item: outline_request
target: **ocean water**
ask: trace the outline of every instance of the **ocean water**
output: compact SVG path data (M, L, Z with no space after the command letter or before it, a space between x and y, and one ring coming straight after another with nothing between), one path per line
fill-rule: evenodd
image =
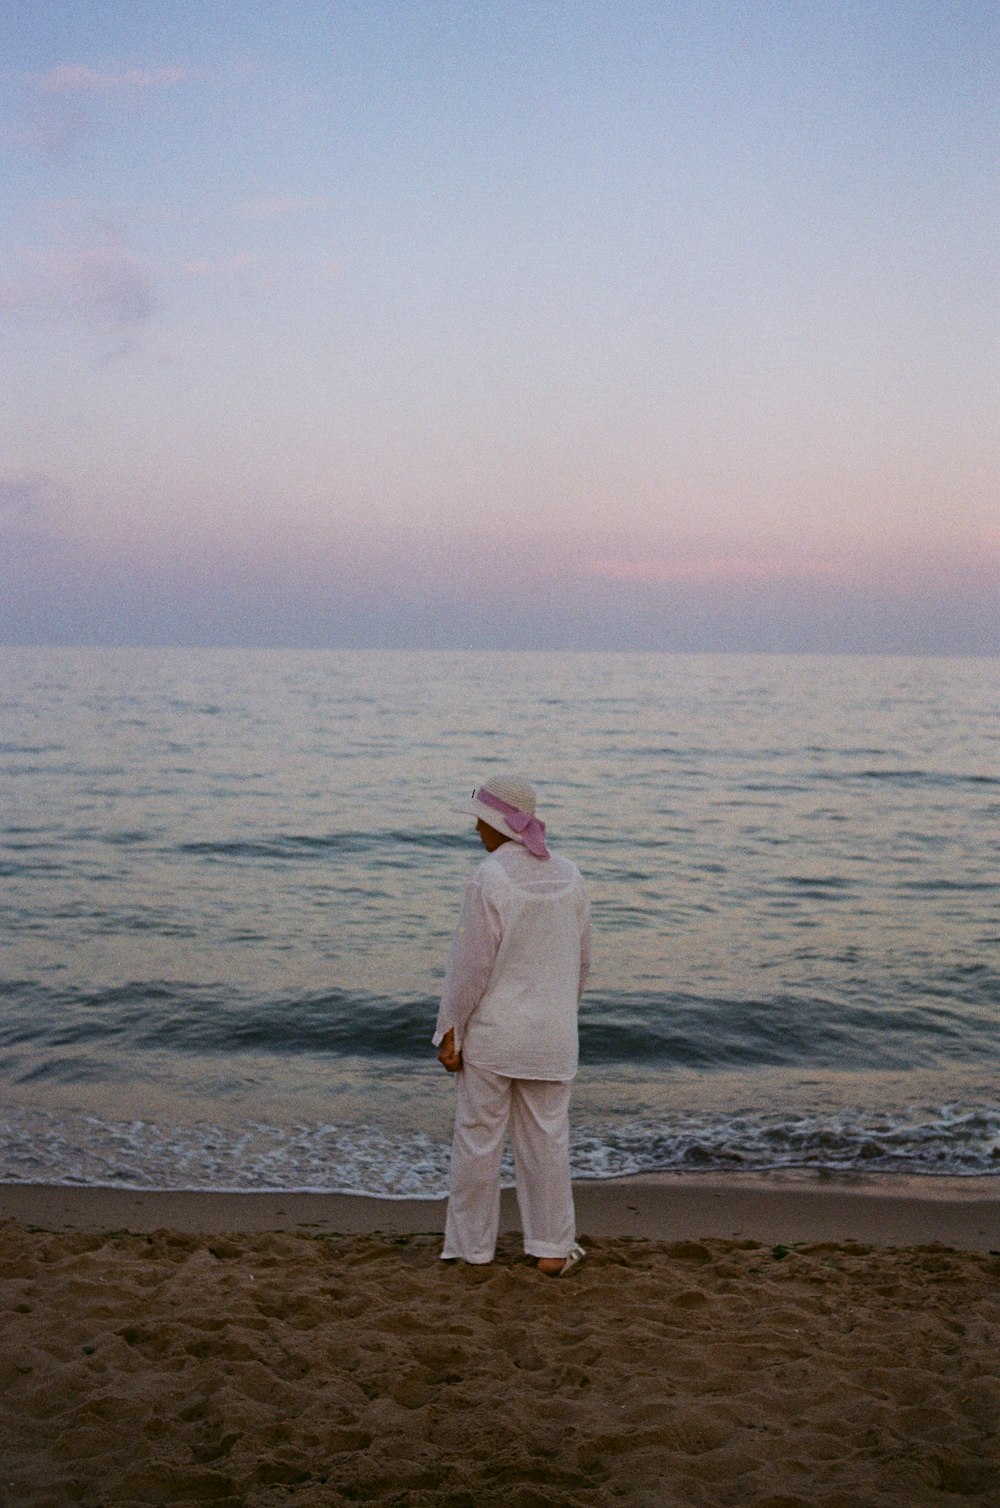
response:
M641 1171L803 1168L961 1175L1000 1173L1000 680L996 660L640 655L125 650L3 649L0 678L0 1180L159 1188L330 1189L396 1196L445 1190L453 1088L429 1045L447 948L466 876L482 854L470 822L452 810L492 768L513 764L533 774L553 844L578 862L592 893L596 957L581 1013L581 1069L574 1095L572 1159L580 1178Z

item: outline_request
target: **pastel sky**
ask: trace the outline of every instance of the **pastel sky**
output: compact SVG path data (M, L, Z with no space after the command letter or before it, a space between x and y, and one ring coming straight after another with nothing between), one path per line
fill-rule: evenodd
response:
M275 0L36 0L0 10L0 327L0 639L4 642L1000 653L1000 359L997 138L1000 19L994 0Z

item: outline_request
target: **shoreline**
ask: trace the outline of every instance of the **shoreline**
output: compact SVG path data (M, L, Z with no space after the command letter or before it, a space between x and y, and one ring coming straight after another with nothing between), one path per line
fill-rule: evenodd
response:
M893 1247L937 1244L980 1253L1000 1250L1000 1178L972 1178L784 1172L745 1174L644 1174L614 1180L576 1181L574 1188L580 1237L624 1237L663 1241L694 1239L744 1240L785 1244L830 1242ZM193 1190L142 1190L38 1184L0 1184L0 1220L52 1230L148 1232L166 1228L192 1234L282 1232L403 1235L432 1234L443 1230L445 1200L294 1191L224 1192ZM515 1232L520 1228L513 1190L503 1191L500 1231Z

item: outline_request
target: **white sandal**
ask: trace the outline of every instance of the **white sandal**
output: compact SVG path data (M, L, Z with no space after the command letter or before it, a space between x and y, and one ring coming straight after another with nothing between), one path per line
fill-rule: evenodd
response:
M579 1243L574 1243L562 1266L557 1273L551 1275L558 1277L564 1277L568 1276L581 1265L588 1254Z

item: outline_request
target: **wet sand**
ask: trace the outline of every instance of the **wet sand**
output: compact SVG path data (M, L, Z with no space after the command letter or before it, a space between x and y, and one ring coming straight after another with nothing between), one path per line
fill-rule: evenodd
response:
M1000 1178L910 1178L881 1175L868 1177L785 1173L768 1175L653 1175L575 1185L579 1231L600 1236L643 1236L664 1241L692 1236L784 1241L849 1239L886 1245L938 1242L974 1251L1000 1247ZM159 1192L32 1185L0 1185L0 1217L56 1228L150 1230L165 1226L189 1232L323 1230L347 1234L414 1234L442 1230L444 1221L444 1200L388 1199L343 1194ZM501 1229L516 1229L519 1223L512 1191L504 1192Z

